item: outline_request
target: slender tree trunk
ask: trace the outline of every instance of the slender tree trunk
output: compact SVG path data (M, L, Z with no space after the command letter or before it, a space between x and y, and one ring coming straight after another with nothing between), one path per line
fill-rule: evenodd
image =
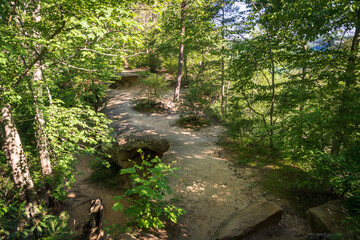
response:
M187 59L187 55L185 51L184 53L184 80L187 81L188 79L188 72Z
M227 114L228 108L228 99L229 95L230 81L227 81L227 85L225 99L225 107L224 111L225 109L224 113Z
M34 103L35 111L35 120L36 128L35 135L37 143L37 147L39 152L39 156L41 165L42 173L44 177L51 175L52 171L49 152L48 151L48 140L44 130L45 126L45 122L42 111L40 108L42 104L39 103L39 98L41 98L42 91L40 90L41 86L37 88L32 87L32 84L29 80L29 87L32 93ZM35 81L39 81L38 77L41 77L37 74L42 71L35 67L34 75L33 76L33 80L35 84L40 84Z
M19 134L15 125L12 117L11 108L10 104L5 104L1 110L1 121L0 121L4 138L3 142L3 146L6 158L7 158L12 171L13 178L15 185L18 189L22 189L24 191L20 195L24 197L29 202L33 202L35 199L34 185L30 173L26 158L24 152Z
M274 134L274 118L275 98L275 61L272 50L271 42L271 38L267 24L265 24L267 37L268 45L268 52L271 63L271 70L270 68L271 76L271 86L270 84L271 90L271 102L269 115L270 119L270 130L269 132L270 138L269 142L272 149L274 148L273 138Z
M202 51L202 59L200 65L200 67L198 73L196 77L197 83L196 87L198 87L198 80L200 77L201 75L202 77L205 69L206 58L206 54L207 55L209 51L209 46L208 48L207 46L205 51Z
M301 82L301 86L302 84L303 89L305 89L306 83L307 67L305 63L302 67ZM303 58L306 60L307 58L307 54L308 46L306 42L303 46L304 54ZM304 104L302 101L301 104L299 108L299 111L303 111L304 105Z
M36 132L35 132L40 159L42 171L43 176L45 177L49 176L52 172L50 157L48 150L48 141L47 137L45 133L45 121L43 116L43 112L41 108L44 104L43 105L43 100L42 81L43 83L42 68L45 67L41 65L41 61L34 64L33 81L33 87L31 87L31 83L29 81L29 87L32 92L34 102L35 110L35 114ZM37 0L38 4L37 7L33 13L34 22L41 22L40 8L41 10L41 1ZM41 45L36 45L35 48L34 57L37 57L41 50ZM40 39L40 34L37 32L34 33L35 37Z
M222 22L221 20L222 26L222 33L221 31L222 39L222 43L223 45L221 51L221 114L223 115L225 112L225 69L224 50L224 46L225 36L224 32L225 22L225 1L223 0L222 5Z
M339 110L337 114L337 118L339 119L339 123L336 129L334 136L332 140L331 154L335 155L339 154L341 148L345 141L345 136L352 132L349 128L348 120L351 113L351 101L356 101L355 99L351 99L351 91L356 83L357 77L356 79L355 69L357 64L356 61L360 40L360 11L357 11L357 21L354 35L352 39L352 44L350 50L350 55L348 58L347 64L346 71L344 75L345 81L345 87L342 93L341 100L341 104Z
M183 63L184 48L185 24L185 12L187 4L187 0L183 0L180 5L181 9L181 31L180 35L181 41L179 48L178 68L176 81L176 85L174 93L174 97L173 100L174 102L178 100L180 95L181 83L181 79Z
M35 110L35 121L36 129L35 134L42 172L44 179L46 194L49 202L48 206L53 209L58 209L60 204L56 201L52 195L52 186L49 179L52 173L52 169L50 155L48 151L49 147L48 139L46 135L45 128L46 123L44 117L43 110L41 109L44 105L43 94L43 85L47 86L47 85L43 77L43 73L44 65L41 64L41 59L34 64L34 68L32 81L28 81L29 88L32 94ZM40 8L41 10L41 0L37 0L38 4L37 7L33 13L33 18L34 22L41 22ZM40 44L35 46L34 57L37 57L41 51L42 47ZM39 32L35 32L34 37L39 39L41 37ZM48 93L49 101L51 101L51 97L49 89L47 88Z
M42 76L46 90L48 97L49 104L52 105L52 98L50 90L45 77L43 73L43 68L41 68L42 72Z

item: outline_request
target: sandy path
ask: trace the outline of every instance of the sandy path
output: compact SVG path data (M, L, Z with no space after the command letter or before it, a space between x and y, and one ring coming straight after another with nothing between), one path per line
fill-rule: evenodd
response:
M199 131L185 130L173 125L179 116L177 113L167 114L148 114L140 113L132 109L133 105L131 101L138 92L140 88L130 88L122 90L109 90L109 100L107 107L111 110L114 121L120 121L124 125L128 124L132 126L141 125L155 130L170 141L172 145L169 151L164 154L163 161L169 163L176 161L175 166L181 168L176 174L180 177L171 179L170 183L174 192L168 199L174 198L178 199L177 206L184 208L188 212L178 222L183 228L173 239L183 239L206 240L212 239L214 233L221 222L238 209L242 209L250 203L258 201L273 201L284 209L283 219L281 225L293 239L303 239L307 228L304 220L296 216L290 209L286 202L265 193L257 183L260 176L258 170L251 168L237 168L235 174L231 162L226 159L218 157L221 148L214 143L224 130L221 126L210 126ZM171 94L164 101L170 102ZM276 239L290 239L286 237Z

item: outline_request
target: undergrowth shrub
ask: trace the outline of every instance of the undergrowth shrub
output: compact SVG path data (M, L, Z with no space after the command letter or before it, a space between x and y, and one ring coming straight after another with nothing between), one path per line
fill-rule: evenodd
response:
M148 157L144 156L143 150L138 150L142 159L142 163L138 165L135 162L133 167L121 170L121 174L129 174L132 184L132 188L127 190L124 195L114 197L117 202L126 197L129 201L130 205L124 212L130 219L129 225L140 227L140 229L159 228L164 228L164 223L162 222L169 220L176 223L178 218L186 212L182 209L177 207L164 201L164 195L173 193L169 185L167 176L171 175L174 176L174 173L177 169L165 164L157 157L149 161L148 162ZM122 210L125 208L119 201L113 205L114 211Z
M141 96L142 94L145 98L150 99L155 99L161 97L164 92L164 91L168 89L168 83L164 76L156 74L151 74L145 78L141 78L140 81L144 86L145 87L140 93Z
M209 120L204 117L195 115L191 115L187 116L184 116L179 118L176 123L181 127L188 128L197 128L209 126L211 123Z
M21 203L15 203L7 205L1 200L0 203L0 239L51 239L55 240L68 239L72 239L72 234L68 226L68 213L63 212L58 216L50 215L46 209L40 205L37 206L37 212L36 219L34 218L29 220L28 216L28 212L25 201Z
M133 102L135 103L134 109L141 112L163 112L164 110L164 109L162 105L160 101L159 103L154 100L150 99L137 99Z
M151 74L146 77L140 79L140 81L144 87L139 93L139 97L134 101L135 105L134 109L138 111L145 112L161 112L165 111L165 110L161 103L156 100L161 97L168 88L168 83L164 76L159 75L155 74Z

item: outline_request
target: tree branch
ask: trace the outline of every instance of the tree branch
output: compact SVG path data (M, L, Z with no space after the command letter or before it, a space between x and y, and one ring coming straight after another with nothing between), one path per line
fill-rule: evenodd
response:
M45 54L49 52L47 48L45 47L44 47L36 58L30 63L26 69L20 76L13 86L13 88L16 88L31 69ZM53 38L60 33L65 26L66 22L64 21L63 21L60 27L50 36L49 40Z
M16 88L20 83L23 79L28 73L35 64L47 53L48 53L48 49L46 48L47 47L43 48L38 56L30 63L26 69L20 76L13 86L13 88Z
M86 47L79 50L84 51L89 51L97 53L103 55L108 56L121 57L120 55L112 54L105 53L92 49L86 48Z
M91 72L95 72L98 70L94 69L88 69L74 66L62 61L54 60L55 61L64 65L71 68L84 71Z

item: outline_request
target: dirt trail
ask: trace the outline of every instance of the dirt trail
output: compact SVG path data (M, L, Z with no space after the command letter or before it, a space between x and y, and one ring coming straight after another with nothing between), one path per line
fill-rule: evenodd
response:
M260 172L256 169L246 167L234 169L232 162L227 159L219 157L220 147L215 144L218 138L224 130L223 126L215 125L197 131L183 129L173 125L179 117L179 113L163 114L150 114L140 113L134 110L131 101L141 88L134 87L120 90L109 90L109 101L107 107L118 110L116 120L121 121L125 124L147 126L155 130L170 141L172 145L169 151L164 154L162 162L169 163L175 161L175 166L181 168L177 173L178 177L170 180L173 191L172 195L166 198L171 199L177 199L176 205L185 209L188 213L179 219L180 228L171 239L209 240L222 222L236 210L244 208L250 203L258 201L272 201L284 209L281 225L293 239L304 239L308 229L304 220L296 215L291 211L288 203L264 192L257 183L260 177ZM79 166L86 172L75 186L73 191L80 196L83 190L93 189L94 193L87 194L82 201L87 201L86 197L92 194L92 198L99 196L106 199L105 204L111 204L111 195L117 193L110 193L96 187L91 186L86 180L90 173L87 168L85 159L81 159L85 162ZM105 213L105 220L115 222L120 220L118 215L111 213L111 205ZM172 96L168 94L164 101L169 103ZM281 237L272 239L290 239ZM79 199L78 204L83 203Z

